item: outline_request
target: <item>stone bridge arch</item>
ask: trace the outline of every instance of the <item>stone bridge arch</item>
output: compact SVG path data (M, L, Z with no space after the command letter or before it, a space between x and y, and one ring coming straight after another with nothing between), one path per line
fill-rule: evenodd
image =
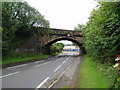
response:
M85 53L84 52L84 46L83 48L82 43L70 37L58 37L60 38L56 38L52 40L45 44L44 48L43 49L43 53L46 54L50 54L50 46L58 41L65 40L67 40L77 44L79 47L81 51L80 55L81 54Z
M83 54L85 51L82 45L84 36L81 35L81 31L70 30L58 29L49 28L48 35L40 35L40 34L36 32L32 37L31 35L31 39L30 37L26 42L22 44L17 47L15 47L15 52L20 52L35 53L39 53L50 54L50 46L54 43L61 40L66 40L71 41L77 44L80 48Z

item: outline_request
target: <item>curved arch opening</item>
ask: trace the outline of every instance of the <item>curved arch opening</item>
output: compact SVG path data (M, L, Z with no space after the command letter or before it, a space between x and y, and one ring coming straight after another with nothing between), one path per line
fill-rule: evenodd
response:
M65 37L67 38L62 38L56 39L46 44L44 48L44 53L46 54L50 54L50 49L51 45L59 41L65 40L70 41L74 43L78 46L80 51L79 54L80 55L84 54L83 53L83 48L82 44L77 41L73 39L69 38Z

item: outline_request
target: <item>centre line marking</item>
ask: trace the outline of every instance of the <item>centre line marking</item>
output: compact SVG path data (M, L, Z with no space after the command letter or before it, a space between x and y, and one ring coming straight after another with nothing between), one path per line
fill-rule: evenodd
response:
M45 80L36 87L37 89L34 90L36 90L41 87L49 78L48 76Z
M68 60L70 58L65 59Z
M21 67L29 64L23 64L21 65L20 65L12 67L8 67L7 69L16 68L17 67Z
M52 61L50 61L39 65L33 66L36 67L37 67L48 63Z
M57 67L54 71L55 73L61 66L61 65Z
M41 64L43 65L49 63L51 61Z
M62 62L65 63L67 61Z
M15 73L11 73L0 77L1 78L2 78L15 74L20 72L13 72Z

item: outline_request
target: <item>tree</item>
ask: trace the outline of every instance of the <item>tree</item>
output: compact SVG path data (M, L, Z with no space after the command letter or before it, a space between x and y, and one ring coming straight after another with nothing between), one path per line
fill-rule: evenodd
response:
M75 31L82 31L85 27L85 25L83 24L78 24L77 27L74 28Z
M53 43L55 44L51 45L51 49L50 47L51 53L52 55L56 55L57 53L61 53L64 47L64 44L62 43Z
M3 39L2 37L3 41L3 45L2 43L3 49L3 55L5 55L9 52L14 49L14 47L22 42L26 39L32 34L32 30L29 28L34 27L41 27L48 28L49 26L49 22L46 20L45 20L43 15L42 15L35 9L30 6L25 2L2 2L2 22L3 34L2 32Z
M85 41L84 39L85 44L84 45L89 55L90 56L94 59L96 60L100 60L103 63L110 63L114 62L115 55L120 54L120 33L119 35L120 31L120 2L103 2L99 3L99 4L98 8L93 10L90 17L89 18L89 22L88 20L86 27L85 25L85 29L82 29L83 32L85 36ZM78 28L79 30L79 27ZM81 30L81 27L80 28Z

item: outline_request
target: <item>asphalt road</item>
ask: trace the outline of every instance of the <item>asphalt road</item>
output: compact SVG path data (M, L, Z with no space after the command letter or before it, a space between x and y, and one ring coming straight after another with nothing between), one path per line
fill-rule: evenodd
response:
M31 88L35 89L40 88L48 88L57 77L58 77L77 59L77 54L79 53L73 52L75 53L71 52L65 52L53 58L51 58L47 59L34 62L23 64L15 66L4 68L2 70L2 76L0 76L0 79L2 79L2 88Z

